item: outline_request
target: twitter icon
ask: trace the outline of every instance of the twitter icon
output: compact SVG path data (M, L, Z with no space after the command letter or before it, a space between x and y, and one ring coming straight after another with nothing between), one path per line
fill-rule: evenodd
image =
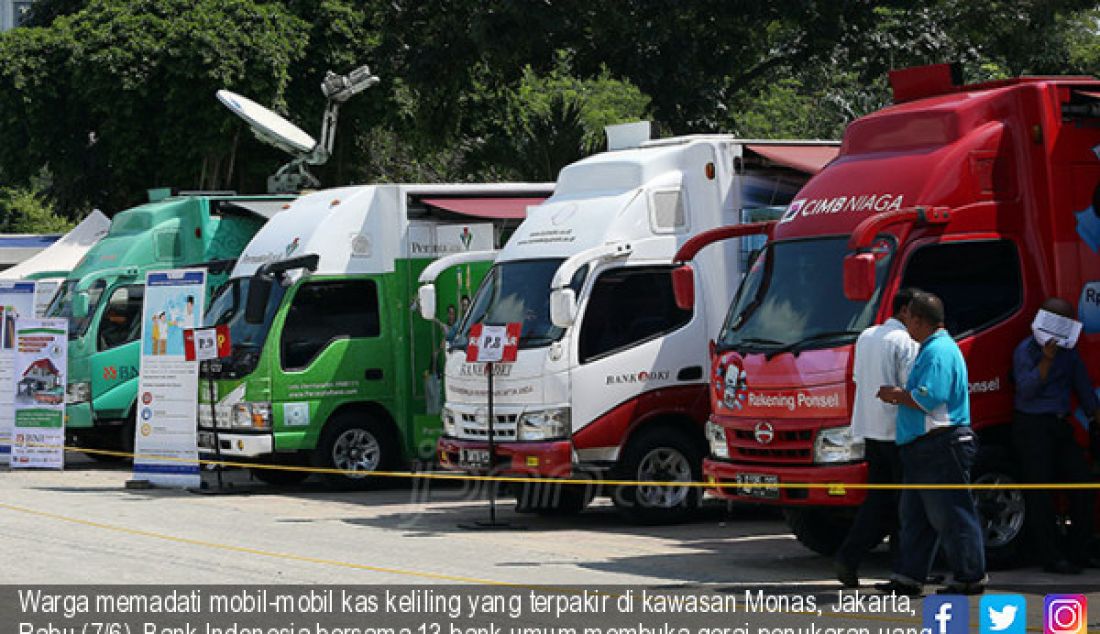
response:
M984 595L980 601L979 613L981 634L1026 634L1026 600L1023 595L1015 594L1001 594L999 595Z

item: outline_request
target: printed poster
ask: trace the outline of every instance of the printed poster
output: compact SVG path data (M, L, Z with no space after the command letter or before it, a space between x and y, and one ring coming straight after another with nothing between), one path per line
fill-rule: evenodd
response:
M61 284L59 280L54 279L52 280L37 280L35 283L35 313L38 318L42 318L46 317L46 312L49 307Z
M19 318L15 323L15 341L14 364L15 371L13 444L11 450L11 469L63 469L64 462L65 426L65 398L67 370L68 324L65 319Z
M0 464L9 464L14 420L15 369L15 323L17 319L34 317L35 282L27 281L0 281Z
M186 488L200 486L200 475L198 463L196 429L198 382L198 362L186 359L184 332L200 325L204 310L205 288L205 271L200 269L183 269L170 271L156 271L147 273L142 320L139 395L136 414L134 478L161 486Z

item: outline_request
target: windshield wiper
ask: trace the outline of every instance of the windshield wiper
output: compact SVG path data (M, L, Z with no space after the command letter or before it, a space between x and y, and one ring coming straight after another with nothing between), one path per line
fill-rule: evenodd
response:
M740 346L758 347L763 346L769 347L776 346L785 346L784 342L779 341L767 338L753 337L746 337L748 338L739 339L732 343L720 343L717 347L719 351L724 351L734 349Z
M774 350L770 350L767 355L769 359L785 352L791 352L796 355L805 349L811 344L826 340L848 336L859 335L861 331L855 330L841 330L839 331L830 331L814 334Z

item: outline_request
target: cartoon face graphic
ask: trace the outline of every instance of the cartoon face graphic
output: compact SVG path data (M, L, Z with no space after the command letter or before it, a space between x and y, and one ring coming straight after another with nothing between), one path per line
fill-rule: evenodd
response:
M739 410L743 409L746 398L747 375L743 368L742 361L737 355L726 356L721 360L716 371L715 383L716 397L726 408Z

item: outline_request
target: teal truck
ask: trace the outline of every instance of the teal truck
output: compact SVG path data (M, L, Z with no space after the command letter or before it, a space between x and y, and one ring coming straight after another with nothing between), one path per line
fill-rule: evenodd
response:
M107 235L94 245L63 281L47 311L47 316L68 318L70 324L66 418L67 444L92 449L131 450L140 358L140 324L146 271L198 266L208 268L208 294L225 281L235 259L266 221L292 200L294 196L245 196L205 194L160 197L151 192L149 203L120 212L113 217Z
M228 282L209 304L204 323L229 329L231 355L203 363L200 370L199 451L236 461L317 466L341 470L325 477L336 488L365 484L369 473L432 457L441 430L442 378L448 336L455 332L488 266L480 263L450 267L439 275L436 320L423 320L417 310L417 278L423 269L440 256L497 249L524 218L528 207L539 204L552 192L552 184L390 185L340 187L304 195L264 226L240 256ZM257 478L273 484L290 484L309 474L290 470L254 469Z

